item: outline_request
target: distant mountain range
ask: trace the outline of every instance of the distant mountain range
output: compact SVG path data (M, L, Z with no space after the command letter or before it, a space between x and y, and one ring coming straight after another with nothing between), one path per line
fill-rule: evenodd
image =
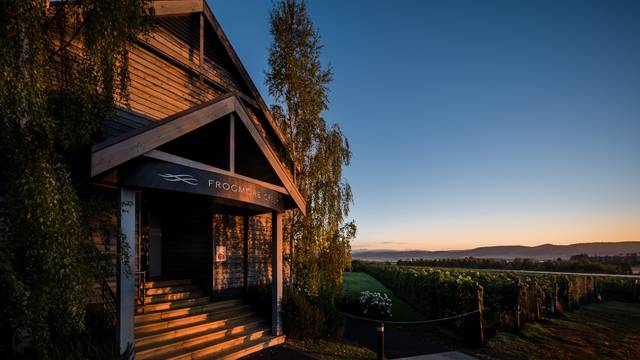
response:
M640 241L629 241L625 242L606 242L582 243L567 245L558 245L546 244L538 246L499 246L483 247L467 250L435 251L411 250L404 251L392 250L352 250L352 258L361 260L394 261L401 259L415 259L419 258L432 259L474 257L481 258L514 259L512 258L528 258L541 260L563 258L565 259L577 254L600 255L620 255L630 253L640 253Z

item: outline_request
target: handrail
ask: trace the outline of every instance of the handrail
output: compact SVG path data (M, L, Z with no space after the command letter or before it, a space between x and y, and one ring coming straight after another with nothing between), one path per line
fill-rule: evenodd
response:
M106 289L111 299L114 304L117 303L117 297L113 290L111 288L106 280L107 279L102 279L103 291Z
M136 298L141 306L143 315L145 312L145 306L146 300L145 302L146 292L146 271L138 271L134 273L134 274L142 280L138 281Z
M112 315L111 319L114 324L116 320L117 304L117 297L109 285L107 281L103 277L102 282L102 296L101 298L103 307L105 312Z

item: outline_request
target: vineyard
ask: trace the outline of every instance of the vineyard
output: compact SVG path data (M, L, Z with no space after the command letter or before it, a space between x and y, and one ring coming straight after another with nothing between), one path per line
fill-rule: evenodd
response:
M538 321L545 315L554 315L571 310L583 304L606 300L639 301L640 285L637 279L614 278L603 276L536 274L527 274L508 272L491 272L460 270L447 270L424 267L412 267L353 261L353 270L365 272L374 277L419 312L430 318L435 318L459 314L481 309L481 316L464 318L451 323L452 327L469 339L483 339L484 334L490 334L499 329L521 329L525 323Z

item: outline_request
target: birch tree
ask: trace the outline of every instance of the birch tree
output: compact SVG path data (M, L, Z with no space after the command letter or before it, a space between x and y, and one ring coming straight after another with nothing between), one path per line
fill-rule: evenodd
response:
M287 146L293 160L294 180L306 200L307 206L306 217L296 211L288 214L286 228L292 250L291 261L294 282L314 294L322 294L333 298L342 283L342 273L350 261L350 241L355 235L355 223L347 220L352 199L352 190L343 175L343 168L350 164L351 154L348 142L337 124L328 124L321 114L328 108L328 87L332 79L332 69L322 65L320 59L321 44L319 35L310 18L305 1L283 0L274 4L270 19L273 40L269 53L269 69L266 80L270 95L277 101L272 108L275 118L288 139Z

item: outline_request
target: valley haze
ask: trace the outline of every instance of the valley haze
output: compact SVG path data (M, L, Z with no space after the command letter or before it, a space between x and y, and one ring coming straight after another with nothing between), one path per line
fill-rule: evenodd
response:
M481 247L465 250L434 251L420 250L352 250L352 259L357 260L390 261L413 259L438 259L471 257L503 259L526 258L541 260L547 260L560 258L567 259L575 255L581 254L605 256L610 255L622 255L630 253L640 253L640 241L628 241L624 242L603 242L581 243L566 245L559 245L547 244L536 246L497 246Z

